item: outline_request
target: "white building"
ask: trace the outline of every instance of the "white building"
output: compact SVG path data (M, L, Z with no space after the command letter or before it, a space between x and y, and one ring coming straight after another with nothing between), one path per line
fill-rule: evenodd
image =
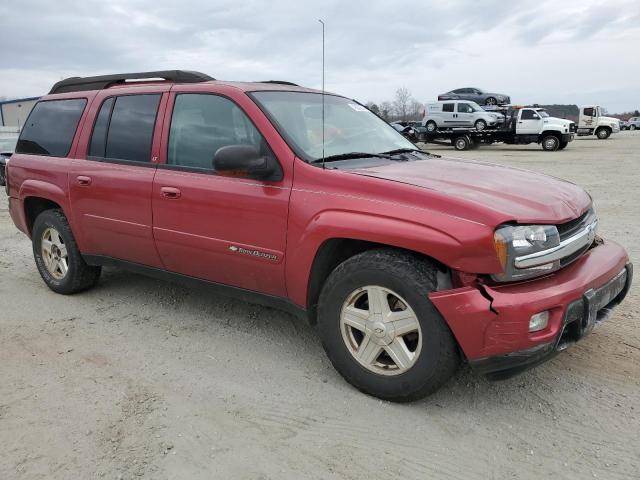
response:
M13 100L0 101L0 126L11 126L21 128L24 124L31 110L40 97L32 97L30 98L17 99Z

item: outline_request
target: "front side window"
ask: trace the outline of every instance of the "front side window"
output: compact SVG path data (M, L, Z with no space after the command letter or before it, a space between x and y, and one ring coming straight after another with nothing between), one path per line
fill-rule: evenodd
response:
M89 157L142 162L150 162L154 125L161 94L140 94L108 98L102 105L95 122L89 149Z
M322 158L323 148L325 156L339 155L356 152L373 154L400 149L416 149L415 145L408 141L390 125L363 106L350 99L333 95L324 95L324 146L323 142L323 95L318 93L285 91L258 91L250 95L269 116L281 134L298 155L309 162Z
M169 165L173 165L206 170L213 170L212 162L215 154L221 147L232 145L253 145L264 155L268 155L269 151L266 142L246 115L235 103L224 97L207 94L178 94L176 98L173 110L169 138L167 161Z
M81 116L87 103L86 99L68 99L64 100L41 101L35 105L23 129L16 146L17 153L63 157L68 154Z
M533 110L527 109L522 111L521 119L524 120L528 120L539 119L539 118L538 114Z
M589 107L584 109L584 115L587 116L593 117L594 115L594 109L593 107Z
M465 113L472 113L475 111L474 110L469 104L465 103L459 103L457 108L458 110L458 112Z

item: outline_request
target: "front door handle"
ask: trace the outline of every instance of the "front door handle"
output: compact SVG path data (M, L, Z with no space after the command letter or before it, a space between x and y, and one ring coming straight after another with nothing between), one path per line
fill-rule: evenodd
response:
M181 194L180 190L176 188L172 187L161 187L160 191L162 196L169 199L176 199L180 198Z
M91 185L92 181L91 177L85 176L77 176L77 181L80 186L87 186Z

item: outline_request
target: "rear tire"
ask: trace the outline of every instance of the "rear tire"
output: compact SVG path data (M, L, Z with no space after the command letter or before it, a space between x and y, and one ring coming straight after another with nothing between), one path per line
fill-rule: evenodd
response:
M542 140L541 145L542 143L542 148L546 151L557 151L560 145L560 140L558 136L553 134L547 134Z
M426 126L427 131L431 133L436 131L437 129L437 125L434 121L430 120L432 121L428 121L425 126Z
M611 134L611 130L607 128L603 127L601 127L596 130L596 134L597 138L602 140L607 139L608 139Z
M497 105L497 99L494 97L488 97L485 101L485 105Z
M41 276L48 287L56 293L65 294L73 294L87 289L96 284L101 272L101 267L90 266L86 264L78 248L65 215L60 209L45 210L36 218L32 231L32 243L35 262Z
M471 145L471 141L468 136L464 135L457 137L452 141L453 145L456 150L461 151L467 150L469 149Z
M455 373L460 361L455 340L450 330L427 296L428 292L437 290L437 269L432 263L412 253L390 249L377 249L364 252L348 259L334 270L323 287L319 301L318 330L324 349L335 368L348 382L361 391L385 400L400 402L413 401L435 392Z

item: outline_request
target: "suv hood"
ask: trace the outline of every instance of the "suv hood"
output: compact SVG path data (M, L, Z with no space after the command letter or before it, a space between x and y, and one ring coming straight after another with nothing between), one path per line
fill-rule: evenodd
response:
M348 170L352 173L411 185L429 190L453 202L476 204L469 210L486 209L498 214L504 222L560 224L576 218L589 208L592 199L583 189L572 183L553 177L524 170L493 164L450 158L435 157L423 160L404 162L395 162L384 165Z

